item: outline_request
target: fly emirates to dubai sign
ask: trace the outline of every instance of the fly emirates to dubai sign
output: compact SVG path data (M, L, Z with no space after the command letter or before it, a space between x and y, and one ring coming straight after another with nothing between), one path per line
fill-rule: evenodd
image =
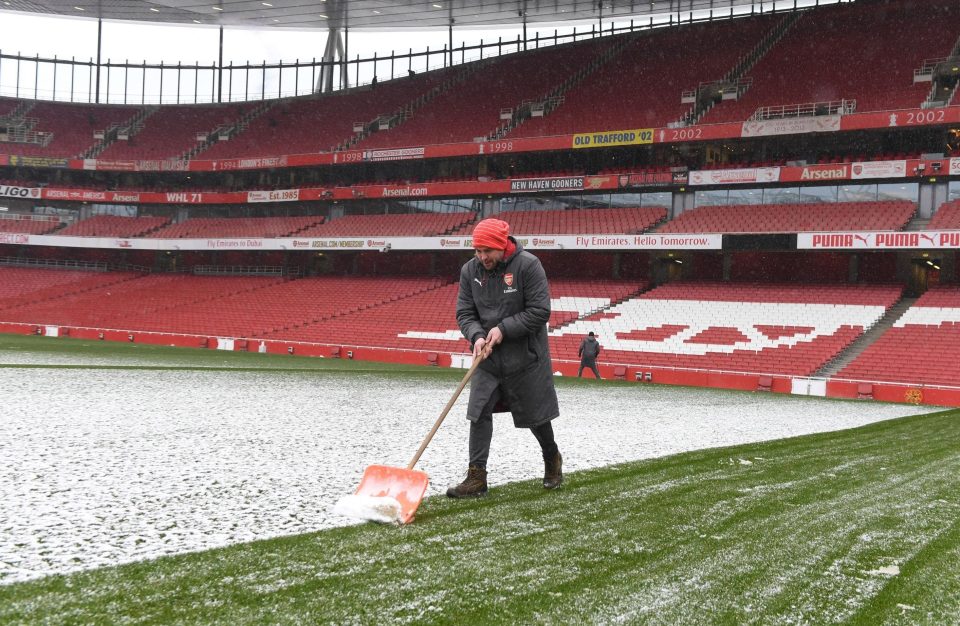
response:
M472 237L319 238L217 238L195 239L154 239L99 237L78 237L13 233L0 233L0 244L144 250L239 250L386 251L472 250ZM678 234L586 234L555 236L517 236L517 240L526 248L534 250L650 250L664 249L677 250L720 250L722 245L722 236L717 234L694 235Z

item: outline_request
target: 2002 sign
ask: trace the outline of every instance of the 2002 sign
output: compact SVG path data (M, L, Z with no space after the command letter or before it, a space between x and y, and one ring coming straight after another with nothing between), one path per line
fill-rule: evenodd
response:
M669 141L683 141L700 139L702 135L702 128L694 127L695 128L677 129L669 129Z
M906 119L904 123L908 125L919 124L927 124L945 122L946 120L946 110L942 109L937 110L919 111L911 111L906 114Z

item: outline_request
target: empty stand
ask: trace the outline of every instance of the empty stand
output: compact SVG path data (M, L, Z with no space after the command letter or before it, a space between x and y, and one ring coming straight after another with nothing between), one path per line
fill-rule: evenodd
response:
M393 113L435 88L450 72L437 70L425 74L378 84L375 88L366 87L342 94L278 101L264 113L253 119L245 130L225 141L217 142L197 156L203 159L218 159L249 156L271 156L329 151L342 142L354 136L353 123L358 122L369 124L379 116Z
M579 343L590 330L596 333L603 347L601 362L667 367L710 369L742 372L806 376L811 374L841 351L866 329L876 323L900 297L902 287L885 285L763 285L740 283L669 283L617 305L604 312L550 332L554 357L575 360Z
M510 133L508 137L524 137L619 129L665 127L669 123L679 120L693 105L681 103L682 92L695 89L702 83L722 79L734 66L739 58L752 49L780 18L757 17L689 26L675 29L657 29L635 36L635 41L597 71L564 95L563 105L543 118L532 118Z
M56 285L46 290L42 299L34 297L4 307L0 312L0 320L4 321L137 330L149 330L188 333L213 331L219 326L227 326L230 312L239 318L242 311L217 310L216 303L232 295L244 293L252 302L256 299L252 292L283 279L259 277L211 277L174 274L139 275L128 273L110 272L84 279L80 284ZM205 316L190 317L191 311L208 305Z
M295 234L302 235L308 230L323 222L323 216L293 216L289 217L239 218L193 218L161 228L147 234L150 238L199 238L212 237L235 238L241 237L270 238L290 236Z
M459 283L443 285L437 280L412 280L407 278L403 280L406 288L390 300L382 300L375 306L365 306L360 310L356 307L338 310L328 309L319 311L325 318L296 328L279 329L266 336L302 341L436 351L466 352L469 347L458 330L454 314ZM357 278L358 284L363 286L366 281L379 282L383 279L368 278L364 279ZM333 287L329 279L318 279L325 288Z
M960 369L956 365L957 356L960 352L960 286L937 286L926 292L879 338L837 374L838 378L871 381L886 381L933 385L960 386Z
M199 144L197 134L209 134L219 127L232 126L252 105L235 105L217 105L163 106L144 118L142 130L130 136L129 140L118 140L112 143L101 152L98 158L108 160L176 159Z
M941 204L935 213L928 224L927 228L933 230L953 230L960 229L960 200L955 200Z
M58 235L99 237L136 237L143 236L164 226L171 222L169 217L126 217L107 215L98 215L74 223L58 232Z
M427 236L447 234L473 220L476 215L472 212L457 212L451 213L372 214L368 215L349 215L313 226L300 233L301 236L324 237L413 236Z
M875 231L900 230L910 219L916 211L915 203L908 201L879 201L870 202L804 203L768 205L715 205L699 207L686 211L661 227L658 232L683 233L784 233L819 231Z
M7 115L14 112L21 102L20 100L9 98L0 98L0 116Z
M456 321L455 312L459 283L453 283L343 316L338 316L275 334L288 338L304 341L327 343L352 343L358 345L429 351L456 352L469 351L469 344L464 340ZM646 285L641 281L567 281L559 279L551 281L551 326L567 323L639 292Z
M554 329L582 318L586 318L627 298L638 295L648 287L645 281L586 280L565 279L560 278L550 280L551 306L551 315L548 328Z
M358 144L359 148L368 149L472 141L477 137L485 137L503 123L500 117L501 110L517 108L525 101L540 101L550 91L592 60L595 55L609 44L604 40L596 40L513 54L479 62L474 66L462 68L470 73L461 83L451 87L398 126L387 131L375 133Z
M50 233L60 227L61 224L58 219L33 219L27 218L23 219L15 218L9 218L0 219L0 232L13 233L38 234L45 234Z
M100 140L94 138L94 132L121 124L136 114L138 109L134 107L106 105L72 104L51 102L36 102L23 117L37 119L32 131L48 133L52 138L47 145L32 143L5 144L4 151L27 156L43 156L67 158L76 158Z
M128 272L96 272L72 270L26 268L0 266L0 321L11 321L50 324L70 324L72 312L67 301L71 298L86 299L92 294L95 302L98 293L108 293L111 287L137 278L139 274Z
M932 0L928 2L849 3L819 8L805 14L751 70L752 86L737 100L723 101L705 115L700 123L714 123L746 120L760 107L846 100L856 100L858 112L920 107L930 88L930 83L913 83L913 72L928 58L948 56L958 34L954 26L960 19L960 10L954 1Z
M664 207L639 207L621 208L574 209L543 211L507 211L494 216L509 223L511 234L570 234L639 233L647 230L666 218L667 212ZM456 234L469 235L473 230L473 223L458 230Z

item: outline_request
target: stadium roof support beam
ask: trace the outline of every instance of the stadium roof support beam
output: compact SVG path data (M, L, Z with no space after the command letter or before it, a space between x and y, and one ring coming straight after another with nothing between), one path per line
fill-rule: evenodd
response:
M101 65L102 39L102 18L98 18L97 35L97 47L96 70L95 103L100 103L100 87Z
M326 46L323 54L321 71L315 89L315 93L331 93L334 89L334 70L339 59L340 73L340 89L349 88L349 78L347 70L347 48L349 35L346 20L346 2L330 1L328 5L329 15Z
M341 88L349 88L349 77L346 70L346 59L344 41L340 29L331 27L328 31L328 36L322 60L321 71L315 89L315 93L330 93L334 91L334 73L339 58Z

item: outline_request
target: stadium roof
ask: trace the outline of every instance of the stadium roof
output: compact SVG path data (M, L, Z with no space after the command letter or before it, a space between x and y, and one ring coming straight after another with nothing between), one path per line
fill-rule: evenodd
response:
M229 27L326 29L347 27L360 30L382 29L386 30L446 28L453 23L453 27L500 26L571 21L645 20L652 16L681 12L719 10L725 13L731 7L761 6L760 0L277 0L2 0L0 9L43 14L148 22L220 25Z

